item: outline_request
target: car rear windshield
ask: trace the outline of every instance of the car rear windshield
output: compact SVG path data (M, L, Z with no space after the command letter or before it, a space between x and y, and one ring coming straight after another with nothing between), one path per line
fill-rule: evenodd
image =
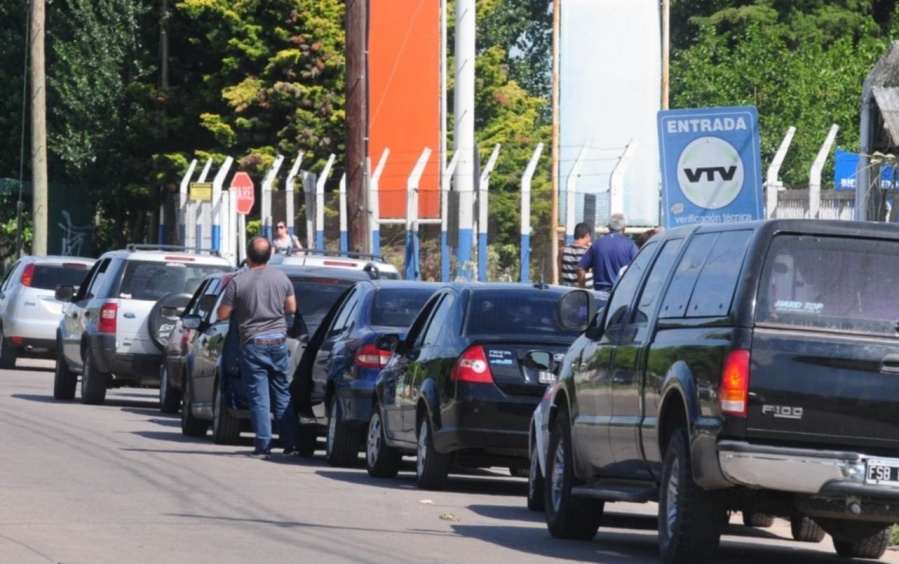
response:
M781 235L773 239L762 275L756 318L756 322L818 329L896 335L899 320L899 304L893 295L899 284L899 242L871 239L787 235Z
M128 262L122 279L119 293L120 297L125 298L156 301L169 294L176 293L184 293L193 294L205 277L211 274L219 272L227 272L233 269L226 265L199 264L183 262L144 261L134 260Z
M305 278L292 278L298 310L302 316L310 335L314 333L331 307L348 287L355 283L356 279L345 279L330 277L309 277Z
M397 327L408 328L426 301L434 292L433 288L407 288L399 288L381 289L377 292L373 301L371 320L372 325Z
M74 263L70 265L54 264L35 265L32 277L31 287L40 289L51 290L55 289L57 285L64 285L79 286L82 282L88 272L90 267L86 265Z
M527 288L523 289L481 290L473 293L469 308L466 330L468 336L496 335L557 335L575 338L579 332L565 331L560 327L557 312L557 304L560 294Z

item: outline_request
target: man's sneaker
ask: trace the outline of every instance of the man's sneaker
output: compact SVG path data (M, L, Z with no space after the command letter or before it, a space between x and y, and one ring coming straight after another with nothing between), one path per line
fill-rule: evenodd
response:
M271 450L267 448L268 449L255 449L249 456L253 458L262 459L269 459L271 456Z
M292 458L301 456L299 450L295 447L288 447L283 450L282 456L286 458Z

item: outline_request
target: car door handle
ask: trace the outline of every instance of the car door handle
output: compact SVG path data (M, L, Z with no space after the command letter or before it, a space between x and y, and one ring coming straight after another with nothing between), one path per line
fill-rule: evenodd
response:
M881 365L881 371L886 373L895 374L899 374L899 354L889 354L882 358Z

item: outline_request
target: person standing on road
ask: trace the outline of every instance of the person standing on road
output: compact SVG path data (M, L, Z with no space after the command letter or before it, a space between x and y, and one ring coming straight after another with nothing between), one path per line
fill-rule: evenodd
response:
M295 250L302 250L303 247L298 237L288 232L284 221L279 221L276 225L276 233L272 240L274 252L289 253Z
M271 244L265 237L254 237L247 244L247 269L235 275L226 287L221 304L216 313L221 320L229 319L232 313L239 328L240 346L238 357L241 376L246 386L252 426L255 436L253 457L268 458L272 447L272 425L270 414L274 413L280 444L284 449L284 456L293 456L297 454L298 421L288 392L289 355L286 341L287 325L284 314L294 314L297 308L293 285L283 271L266 267L272 252Z
M592 238L590 226L586 223L581 222L575 225L573 236L574 238L570 244L564 246L559 256L559 268L561 285L575 287L579 286L578 277L578 266L581 259L590 246ZM585 273L585 285L592 285L592 273Z
M593 277L593 289L600 291L610 291L618 279L623 268L629 265L637 253L637 246L631 239L624 234L627 222L624 213L613 213L610 217L608 227L609 233L597 239L585 253L581 259L578 268L578 282L580 287L586 288L586 275L588 271L592 271Z

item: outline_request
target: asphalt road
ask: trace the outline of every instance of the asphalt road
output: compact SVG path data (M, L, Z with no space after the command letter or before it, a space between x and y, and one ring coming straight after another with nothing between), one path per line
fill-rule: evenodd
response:
M52 399L53 362L23 360L15 370L0 371L0 564L198 563L388 562L393 563L464 562L491 563L563 562L657 563L655 505L607 504L604 526L591 542L560 541L550 538L541 515L525 509L526 482L499 471L452 477L447 492L427 492L416 489L411 459L397 480L373 480L361 469L333 469L322 458L260 461L246 456L252 449L249 434L239 446L217 446L208 438L192 439L181 436L179 418L158 412L155 390L112 389L102 407ZM735 516L722 539L718 562L751 563L763 561L800 563L850 562L835 555L829 537L818 545L791 541L788 524L779 520L769 529L746 529ZM899 553L890 549L882 560L899 564Z

